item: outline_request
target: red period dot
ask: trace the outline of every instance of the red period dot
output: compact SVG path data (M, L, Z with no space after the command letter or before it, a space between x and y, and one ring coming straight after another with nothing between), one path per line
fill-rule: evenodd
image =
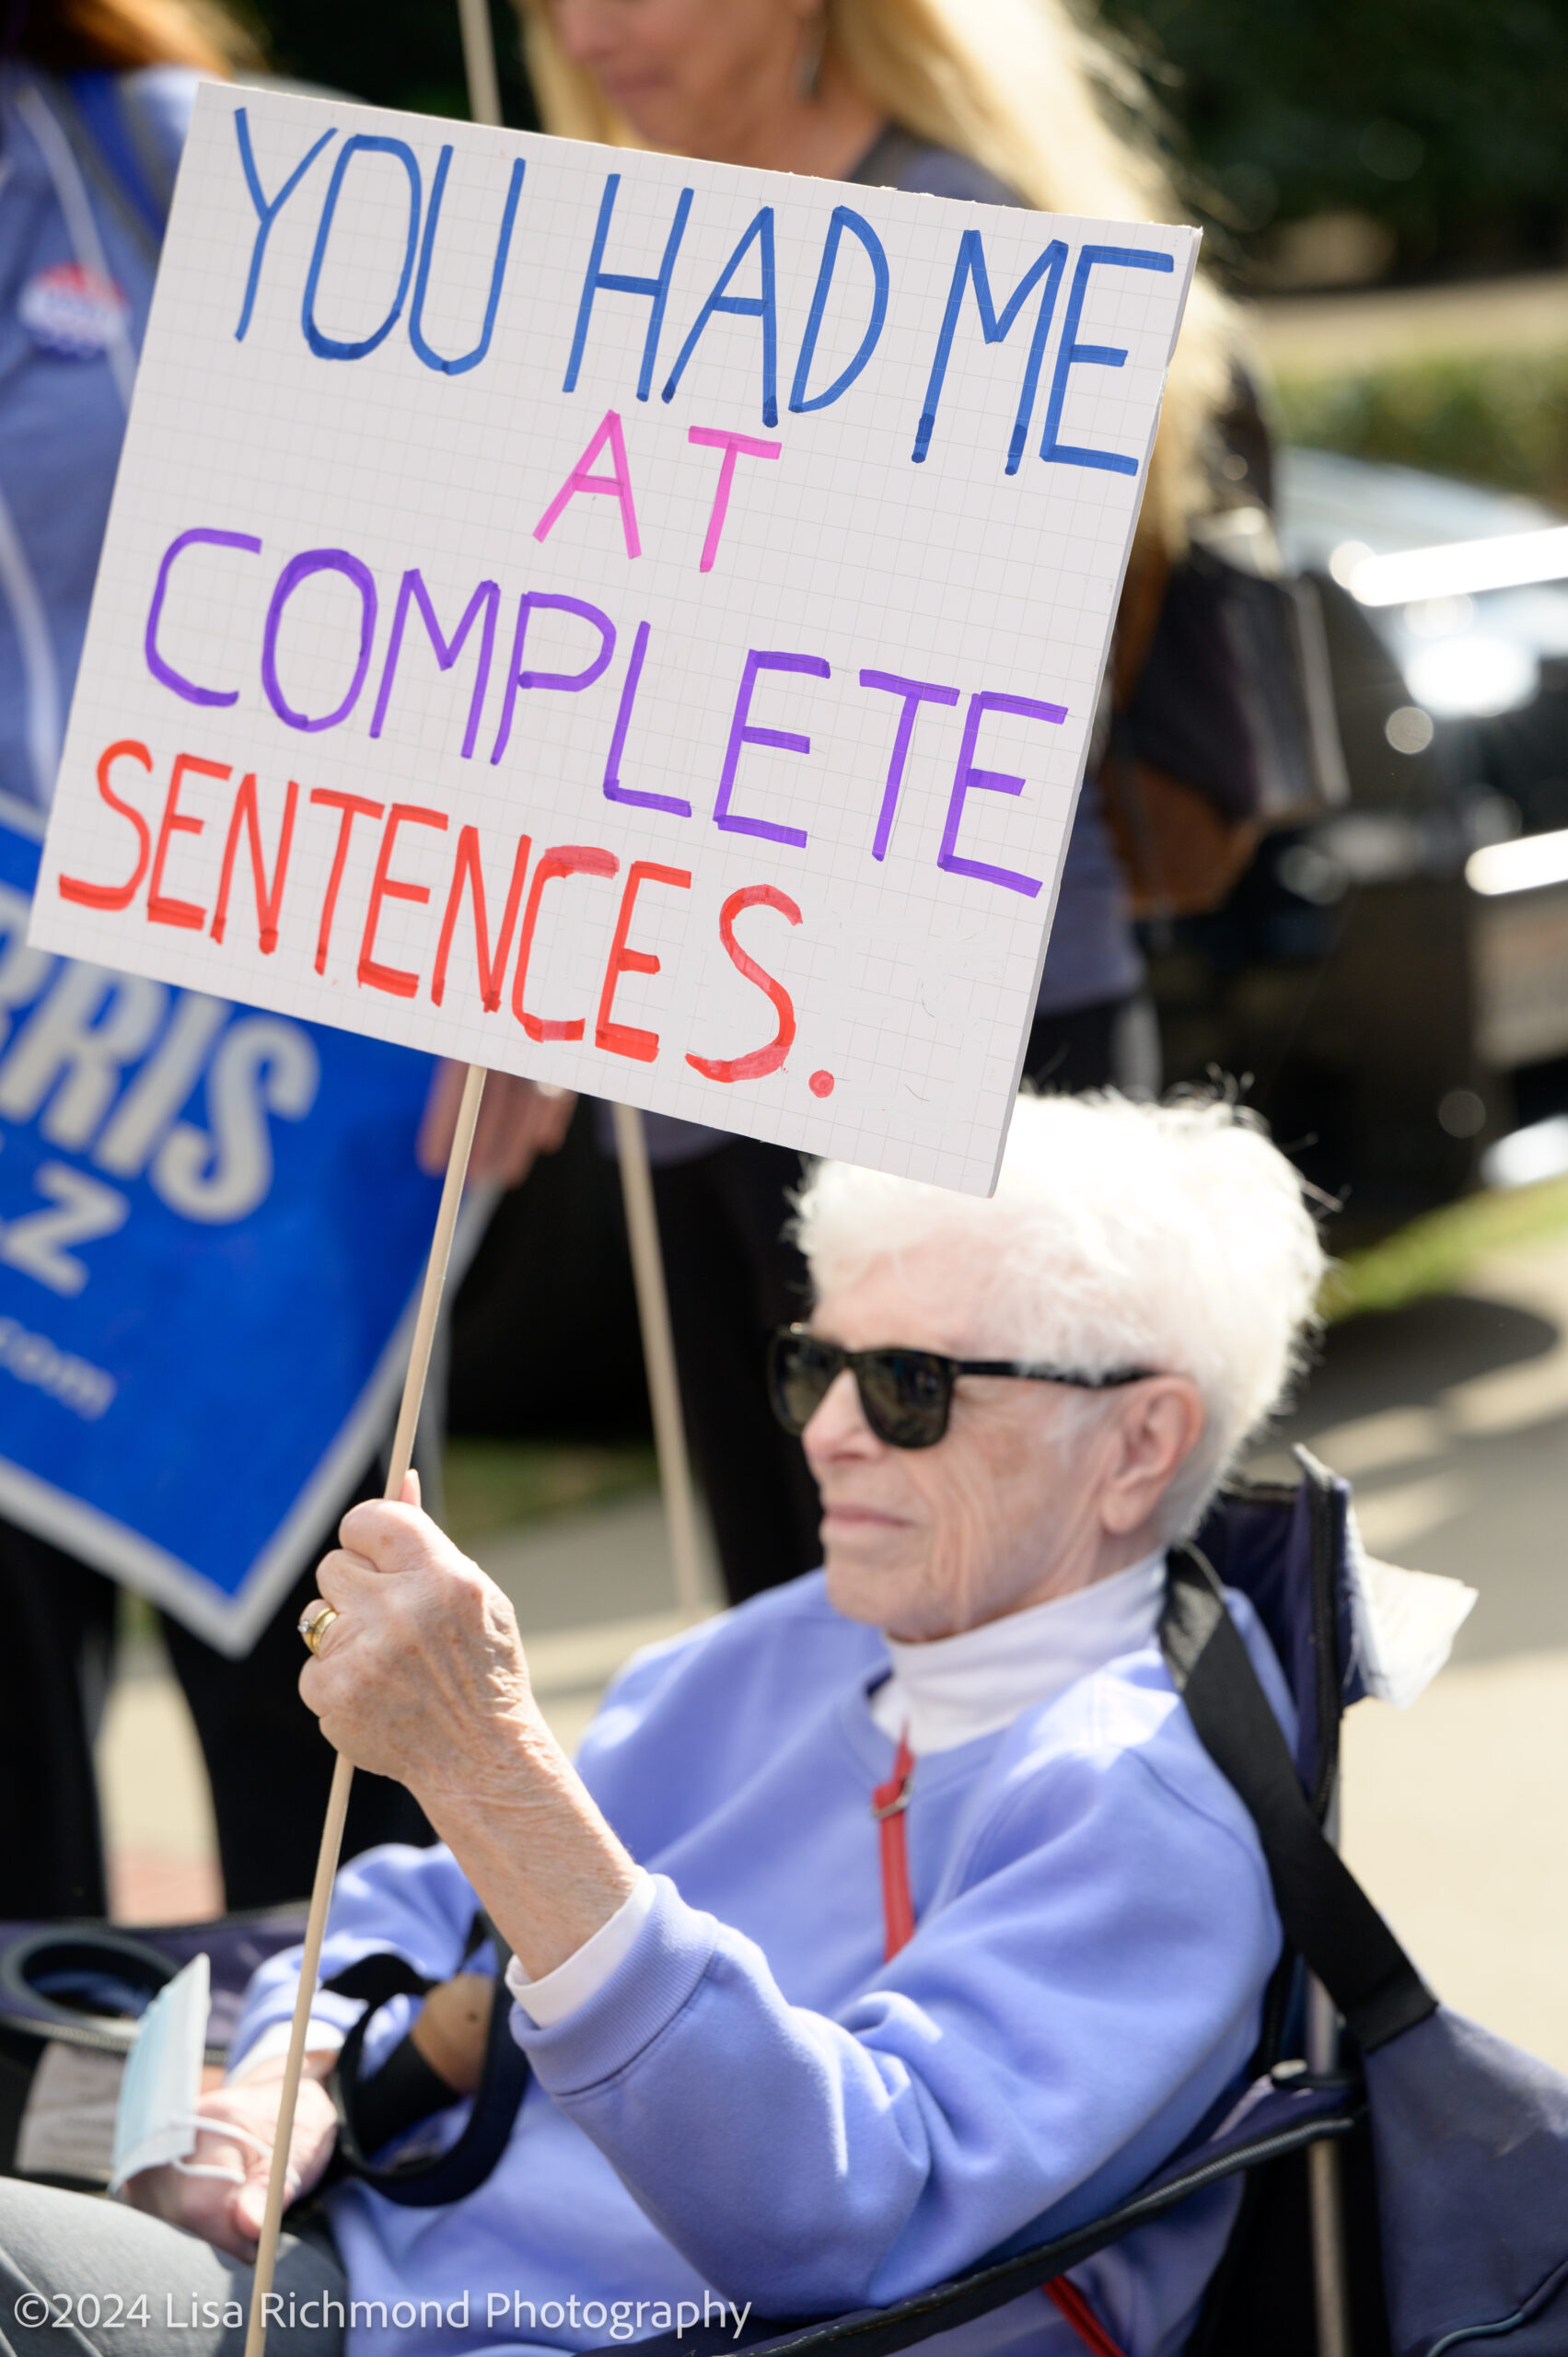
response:
M834 1074L825 1070L819 1070L810 1075L808 1085L811 1091L818 1098L825 1097L831 1094L835 1085Z

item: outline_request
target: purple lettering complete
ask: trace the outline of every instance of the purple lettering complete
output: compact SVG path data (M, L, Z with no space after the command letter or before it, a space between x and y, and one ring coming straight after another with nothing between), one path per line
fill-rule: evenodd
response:
M213 707L230 707L238 702L238 690L224 691L203 687L176 671L161 655L158 644L158 628L173 563L186 548L194 544L239 549L250 554L260 553L262 544L259 537L206 528L194 528L179 534L165 552L159 566L145 633L145 653L148 669L158 681L192 704Z
M823 679L830 678L830 667L824 658L786 653L752 650L748 654L726 748L714 818L719 828L803 848L808 840L805 831L733 812L731 805L741 749L749 744L808 755L811 739L800 734L749 724L750 703L758 673L764 669L799 673Z
M973 761L981 722L987 712L995 711L1059 725L1067 717L1066 707L995 691L981 691L971 697L937 863L947 871L1004 886L1032 899L1041 890L1041 880L961 856L955 848L966 795L972 790L985 790L1016 796L1021 794L1026 781L1020 776L981 769Z
M948 707L958 703L959 691L871 669L862 669L859 675L861 686L900 695L902 702L873 844L873 856L879 862L884 860L890 837L918 708L922 702L933 702Z

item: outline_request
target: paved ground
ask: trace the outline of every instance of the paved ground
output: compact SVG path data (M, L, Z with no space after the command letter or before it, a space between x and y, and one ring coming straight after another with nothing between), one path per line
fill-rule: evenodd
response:
M1563 1543L1568 1464L1568 1241L1484 1266L1455 1295L1335 1330L1282 1440L1301 1439L1355 1480L1367 1544L1386 1558L1468 1579L1481 1594L1451 1666L1409 1713L1370 1702L1352 1713L1346 1740L1346 1843L1351 1857L1440 1991L1457 2004L1568 2068L1568 1590ZM545 1704L563 1741L575 1741L608 1674L636 1645L678 1626L658 1501L640 1496L597 1514L494 1537L475 1550L516 1601ZM102 1748L119 1913L125 1919L206 1912L215 1896L210 1827L195 1748L177 1690L150 1653L134 1657L115 1691ZM1276 1446L1262 1462L1289 1463Z
M210 1801L195 1728L160 1645L139 1642L122 1651L98 1747L99 1781L104 1811L111 1913L122 1922L197 1921L221 1910L222 1898Z

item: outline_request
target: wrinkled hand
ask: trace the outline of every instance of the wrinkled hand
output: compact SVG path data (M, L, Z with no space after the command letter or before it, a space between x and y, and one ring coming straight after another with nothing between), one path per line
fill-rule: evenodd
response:
M299 1690L331 1742L356 1765L401 1781L419 1801L527 1972L535 1979L555 1969L613 1916L635 1886L639 1871L587 1791L536 1706L513 1610L506 1597L419 1509L417 1477L409 1476L401 1502L356 1504L340 1525L341 1546L318 1568L319 1593L338 1613L302 1673Z
M201 2165L239 2171L239 2179L188 2175L171 2164L144 2172L128 2181L124 2198L134 2206L192 2233L247 2263L252 2260L261 2230L274 2144L284 2065L281 2058L249 2076L209 2091L198 2103L199 2115L213 2124L200 2135L192 2161ZM294 2120L285 2206L319 2183L331 2154L337 2131L336 2112L320 2077L330 2067L330 2058L307 2058ZM244 2138L224 2132L237 2127L249 2132Z
M513 1761L518 1738L542 1734L512 1606L505 1595L420 1509L412 1478L401 1503L367 1502L352 1508L340 1526L341 1547L324 1559L318 1572L319 1594L341 1614L301 1674L300 1691L329 1741L360 1768L395 1779L420 1794L482 1790L503 1755Z
M559 1150L576 1103L575 1093L546 1087L517 1075L494 1071L487 1074L469 1167L470 1179L513 1189L524 1181L538 1155ZM443 1174L449 1154L467 1067L444 1059L434 1074L415 1149L420 1167L432 1176Z

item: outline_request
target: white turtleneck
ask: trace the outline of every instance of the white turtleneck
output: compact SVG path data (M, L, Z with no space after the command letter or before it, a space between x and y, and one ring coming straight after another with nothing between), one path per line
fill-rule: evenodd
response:
M1082 1677L1154 1641L1165 1593L1165 1553L1159 1550L1130 1567L1083 1588L942 1639L915 1643L886 1638L893 1672L870 1696L871 1715L878 1728L895 1741L903 1731L915 1756L948 1750L1008 1724L1023 1711L1051 1700Z

